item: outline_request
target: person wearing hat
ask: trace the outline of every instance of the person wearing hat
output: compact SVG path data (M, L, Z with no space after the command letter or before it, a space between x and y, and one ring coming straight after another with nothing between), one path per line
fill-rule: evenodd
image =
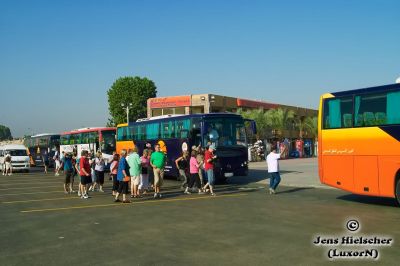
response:
M206 190L209 186L210 192L211 196L215 196L215 194L213 190L214 182L215 184L214 175L214 168L213 161L218 157L214 155L213 151L215 150L215 146L211 144L205 152L205 167L204 167L206 172L208 181L206 185L204 186L203 190L206 191L208 190Z

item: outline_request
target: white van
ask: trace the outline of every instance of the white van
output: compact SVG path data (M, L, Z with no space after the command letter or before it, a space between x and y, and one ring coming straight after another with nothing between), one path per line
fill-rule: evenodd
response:
M27 148L23 145L19 144L9 144L1 146L0 147L0 168L2 172L5 167L5 156L10 153L11 159L11 164L14 172L15 171L19 171L17 170L29 172L30 168L30 160L27 152Z

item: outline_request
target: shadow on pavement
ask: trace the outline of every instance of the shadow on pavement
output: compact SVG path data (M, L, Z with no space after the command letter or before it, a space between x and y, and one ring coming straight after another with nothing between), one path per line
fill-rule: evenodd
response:
M351 194L346 195L337 197L337 199L345 201L355 202L364 204L373 205L385 206L394 207L398 207L397 202L396 200L391 198L377 197L361 195Z
M298 187L300 188L296 188L285 190L280 192L276 192L276 194L279 194L292 193L304 190L312 189L316 189L312 187Z

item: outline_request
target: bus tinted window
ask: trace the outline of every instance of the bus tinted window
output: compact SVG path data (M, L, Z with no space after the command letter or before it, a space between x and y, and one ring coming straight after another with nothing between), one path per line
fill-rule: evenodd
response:
M173 121L167 121L169 122L164 122L162 123L161 134L161 138L174 138L175 136L175 126Z
M400 123L400 114L398 111L398 107L400 104L400 92L390 92L386 94L375 94L356 96L355 99L355 126L371 126L391 124L396 124Z
M118 139L116 140L120 141L123 141L127 139L127 127L125 126L121 127L120 126L117 130Z
M348 128L353 126L353 101L352 97L344 97L342 98L334 98L325 100L324 105L324 129L341 128Z
M105 131L103 131L101 132L102 136L102 141L101 148L102 152L106 153L107 154L112 154L113 151L115 151L116 144L115 135L115 131L109 130Z
M48 139L47 137L43 137L39 139L39 146L42 147L46 147L48 144Z
M157 122L152 122L154 123L150 123L146 124L146 131L147 139L150 140L158 139L159 137L159 123Z

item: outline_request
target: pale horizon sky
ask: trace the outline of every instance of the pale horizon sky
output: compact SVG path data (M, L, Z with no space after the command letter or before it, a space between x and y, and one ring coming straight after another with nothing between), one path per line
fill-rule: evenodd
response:
M0 123L10 128L13 136L18 137L31 133L60 132L76 128L105 125L109 117L107 97L107 91L117 78L125 76L147 77L155 82L159 96L185 95L203 93L211 93L317 109L320 95L329 92L391 84L400 76L400 55L398 49L400 41L400 1L391 0L285 1L145 1L101 0L97 1L1 0L0 6L0 88L2 103Z

